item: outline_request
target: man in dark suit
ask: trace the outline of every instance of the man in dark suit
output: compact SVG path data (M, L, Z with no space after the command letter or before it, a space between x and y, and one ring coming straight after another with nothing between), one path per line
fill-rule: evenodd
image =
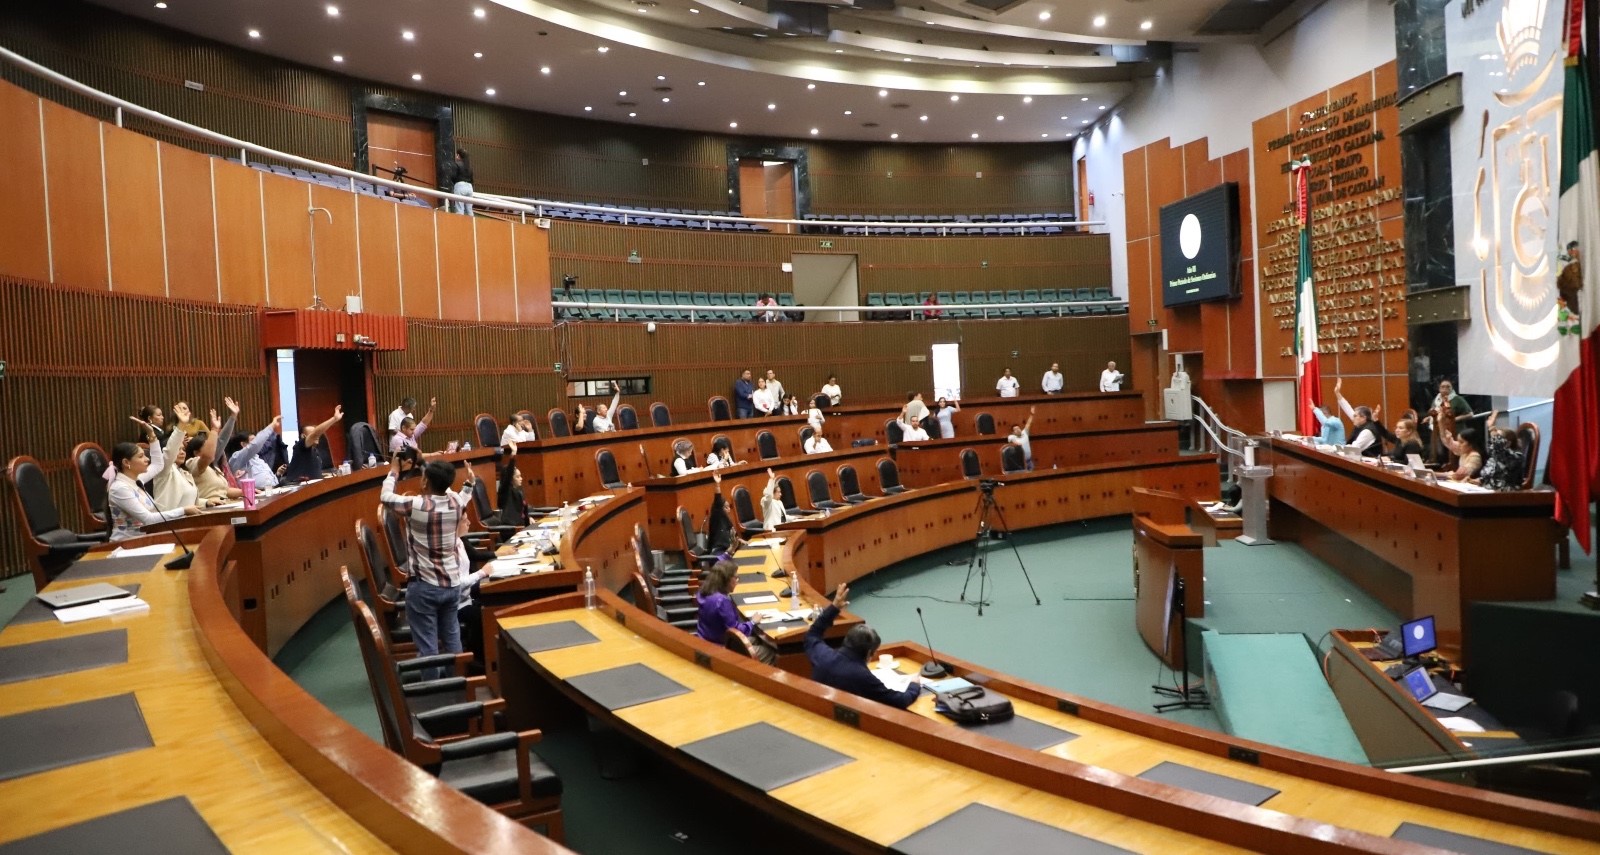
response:
M812 667L812 679L823 684L902 709L909 707L920 694L921 686L915 680L903 691L893 691L870 672L867 663L875 656L880 643L879 635L865 624L851 627L837 651L824 642L824 635L847 602L848 585L840 585L832 601L817 617L804 639L804 648Z

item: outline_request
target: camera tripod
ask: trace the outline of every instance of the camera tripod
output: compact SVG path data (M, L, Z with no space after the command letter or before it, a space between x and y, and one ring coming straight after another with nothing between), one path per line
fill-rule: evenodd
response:
M994 489L1000 482L985 480L979 482L979 499L975 511L979 518L977 531L974 538L965 581L960 598L965 601L975 568L978 572L979 586L975 602L980 618L987 603L985 597L988 581L988 556L982 545L986 535L991 534L990 517L991 511L1002 526L1001 531L1009 533L1009 526L994 497ZM1015 544L1008 537L1007 541L1010 546L1037 605L1043 604L1033 586L1019 551Z
M1164 654L1170 654L1173 629L1177 632L1180 644L1178 669L1175 675L1177 686L1173 687L1157 684L1151 687L1158 695L1176 699L1171 701L1155 703L1153 709L1162 714L1175 709L1211 709L1211 704L1205 687L1190 684L1189 679L1189 663L1187 639L1187 624L1185 600L1186 586L1181 576L1173 579L1172 602L1169 607L1169 621L1176 617L1177 627L1169 626Z

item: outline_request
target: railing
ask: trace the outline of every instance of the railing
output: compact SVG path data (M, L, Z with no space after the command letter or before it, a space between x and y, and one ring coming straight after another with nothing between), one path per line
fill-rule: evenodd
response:
M1064 316L1071 307L1091 308L1104 307L1119 314L1127 307L1126 301L1118 300L925 305L905 306L822 305L757 306L749 305L727 306L703 306L668 303L597 302L555 299L551 304L559 320L574 320L558 316L563 309L591 310L600 309L611 313L613 320L681 322L684 318L625 318L624 314L630 310L687 313L689 322L699 322L699 316L723 313L739 313L756 314L771 312L782 314L793 312L816 313L873 313L877 314L904 313L911 319L940 320L962 320L949 316L952 310L967 312L981 310L981 319L1003 316L1003 310L1014 309L1029 312L1031 317L1040 308L1054 308L1056 317ZM942 316L937 318L924 317L930 312L940 312Z
M1224 424L1211 407L1197 394L1191 397L1196 407L1195 421L1201 428L1200 436L1210 440L1209 444L1202 441L1200 451L1209 452L1226 452L1218 455L1224 468L1224 480L1234 480L1234 465L1243 465L1244 457L1243 449L1250 441L1247 435Z

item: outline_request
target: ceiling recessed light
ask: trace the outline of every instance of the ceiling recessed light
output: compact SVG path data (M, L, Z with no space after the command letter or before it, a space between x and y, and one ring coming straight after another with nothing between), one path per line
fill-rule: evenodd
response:
M973 133L970 135L972 139L976 139L980 137L978 133Z
M657 75L656 78L659 81L663 81L667 78L663 75Z
M626 92L628 91L624 90L618 92L618 96L621 97L626 97L628 93Z
M881 97L887 97L889 90L883 89L878 90L878 95Z
M705 86L707 82L703 81L697 81L697 86Z
M1079 99L1083 102L1086 102L1090 99L1086 96L1084 96Z
M636 8L636 11L641 14L647 13L647 8L642 6Z
M332 57L332 61L336 63L341 63L344 61L344 57L340 54L334 54Z
M1041 22L1045 21L1049 21L1052 17L1050 11L1042 11L1038 13L1038 18Z
M1107 20L1106 16L1102 14L1094 17L1091 24L1095 27L1105 27Z
M1069 119L1069 117L1067 116L1061 116L1060 119L1064 121Z
M736 128L738 127L738 123L736 122L730 122L729 125L730 128Z
M909 57L904 57L902 61L905 62L910 62L913 60Z
M592 106L586 106L583 108L585 112L592 112L593 109Z
M541 74L547 75L551 73L551 68L548 66L542 66L540 69Z
M261 35L260 31L256 29L251 29L247 31L248 36L253 39L258 39Z
M891 133L890 136L891 139L898 139L899 135L898 133Z
M478 52L474 52L473 57L479 59L483 58L484 54L480 51Z
M597 48L598 52L603 54L608 52L610 48L607 46L602 45Z
M421 73L413 73L410 78L414 81L421 81L422 77Z
M670 103L671 100L670 97L662 97L661 99L662 103Z
M481 19L486 18L486 10L481 7L477 7L479 8L474 8L473 13L474 17Z
M1024 96L1022 100L1023 104L1031 104L1033 100L1031 96Z
M960 98L959 94L952 94L950 97L950 101L955 102L959 102Z
M775 110L777 106L775 103L770 103L766 106L768 110Z
M415 35L413 31L409 30L403 30L401 34L403 39L408 41L412 41L415 39Z
M495 88L486 88L485 95L490 97L495 96L496 92Z
M1140 25L1140 29L1146 31L1150 30L1153 26L1153 21L1149 20L1143 20Z
M844 49L835 49L833 53L840 54L844 53Z
M928 121L929 116L925 115L921 115L920 117L919 115L919 120L924 122Z
M810 128L810 135L819 135L819 129L817 128Z
M330 4L325 7L326 14L330 17L338 17L340 13L339 7Z
M1003 122L1005 119L1004 115L997 115L996 117L996 121Z
M815 90L816 87L815 83L808 83L806 88L809 90Z
M848 116L853 115L853 111L849 110L845 110L844 115Z
M695 14L699 14L700 10L697 8L690 8L690 13Z
M1105 110L1107 106L1103 105L1099 105L1098 109L1101 110Z
M1041 137L1044 138L1048 138L1049 134L1047 133L1041 133Z
M637 117L637 113L635 112L629 112L628 115L630 118Z
M168 8L168 4L165 2L156 2L154 5L156 9L164 9Z
M1090 124L1090 120L1086 119L1081 121L1082 122L1080 123L1085 125Z

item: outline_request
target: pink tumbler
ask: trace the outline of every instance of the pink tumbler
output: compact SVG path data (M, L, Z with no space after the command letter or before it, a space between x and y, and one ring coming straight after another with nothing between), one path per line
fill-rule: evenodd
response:
M239 478L239 485L242 492L243 507L247 510L253 510L257 507L256 498L256 483L254 479L249 477Z

